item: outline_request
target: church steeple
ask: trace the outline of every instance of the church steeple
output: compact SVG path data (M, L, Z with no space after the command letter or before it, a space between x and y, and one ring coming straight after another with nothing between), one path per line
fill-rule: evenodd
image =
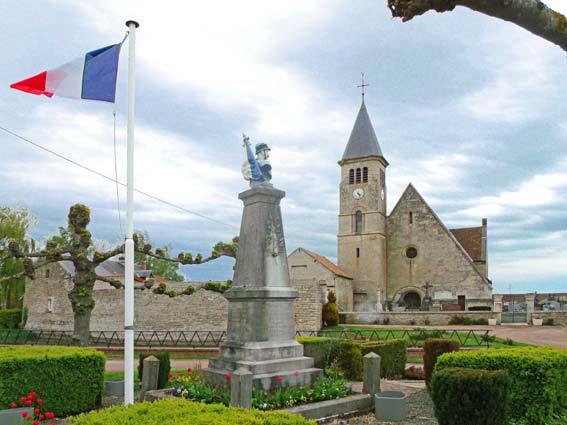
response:
M373 127L364 102L363 100L354 125L349 138L348 143L342 157L341 161L356 159L367 157L380 157L385 163L386 166L388 163L384 157L380 147Z

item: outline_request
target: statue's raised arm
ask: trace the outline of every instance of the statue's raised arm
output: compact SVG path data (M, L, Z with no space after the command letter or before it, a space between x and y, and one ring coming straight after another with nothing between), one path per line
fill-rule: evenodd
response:
M250 138L245 134L243 134L243 140L244 156L241 170L244 179L250 182L250 186L254 187L263 184L271 185L270 183L272 176L271 171L272 167L268 160L270 149L266 143L260 143L255 146L256 158L251 151Z

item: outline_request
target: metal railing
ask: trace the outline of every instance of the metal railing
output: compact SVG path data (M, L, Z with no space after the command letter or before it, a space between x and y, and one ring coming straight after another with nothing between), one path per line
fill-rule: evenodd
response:
M407 339L409 347L420 347L427 338L442 338L458 340L462 346L477 347L485 346L489 347L493 337L489 334L491 330L458 330L437 330L423 329L405 330L370 329L366 330L345 330L297 331L296 336L323 336L333 338L366 341L376 341L394 339ZM215 348L220 346L226 337L226 331L135 331L135 346L144 347L176 347L199 348ZM0 330L0 345L42 345L73 346L78 344L71 331L31 330ZM90 333L90 345L98 347L119 347L124 345L124 331L97 331Z

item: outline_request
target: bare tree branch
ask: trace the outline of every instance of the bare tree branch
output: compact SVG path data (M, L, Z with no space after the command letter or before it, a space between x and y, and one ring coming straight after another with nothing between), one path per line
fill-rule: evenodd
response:
M96 280L102 281L107 283L114 287L114 288L119 289L123 288L124 286L121 282L115 279L110 278L97 275L96 278Z
M451 11L457 6L463 6L478 12L513 23L554 44L567 51L567 18L561 14L553 10L539 0L387 0L392 16L400 18L405 22L430 10L441 12Z
M117 247L113 250L108 252L103 253L95 252L93 259L93 263L97 265L98 265L111 258L124 252L124 245L122 245Z

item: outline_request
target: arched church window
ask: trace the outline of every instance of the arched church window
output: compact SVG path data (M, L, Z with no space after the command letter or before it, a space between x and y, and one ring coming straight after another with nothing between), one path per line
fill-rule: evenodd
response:
M409 214L409 223L410 225L413 224L413 212L410 211Z
M349 172L349 184L354 184L355 182L355 178L354 169L350 169Z
M357 233L357 234L362 232L362 225L363 215L361 211L360 210L355 212L355 233Z
M363 178L362 176L363 183L367 183L368 181L368 169L367 167L363 167Z
M380 187L384 187L385 185L385 174L384 170L380 169Z
M361 168L357 168L356 171L356 183L361 183Z

